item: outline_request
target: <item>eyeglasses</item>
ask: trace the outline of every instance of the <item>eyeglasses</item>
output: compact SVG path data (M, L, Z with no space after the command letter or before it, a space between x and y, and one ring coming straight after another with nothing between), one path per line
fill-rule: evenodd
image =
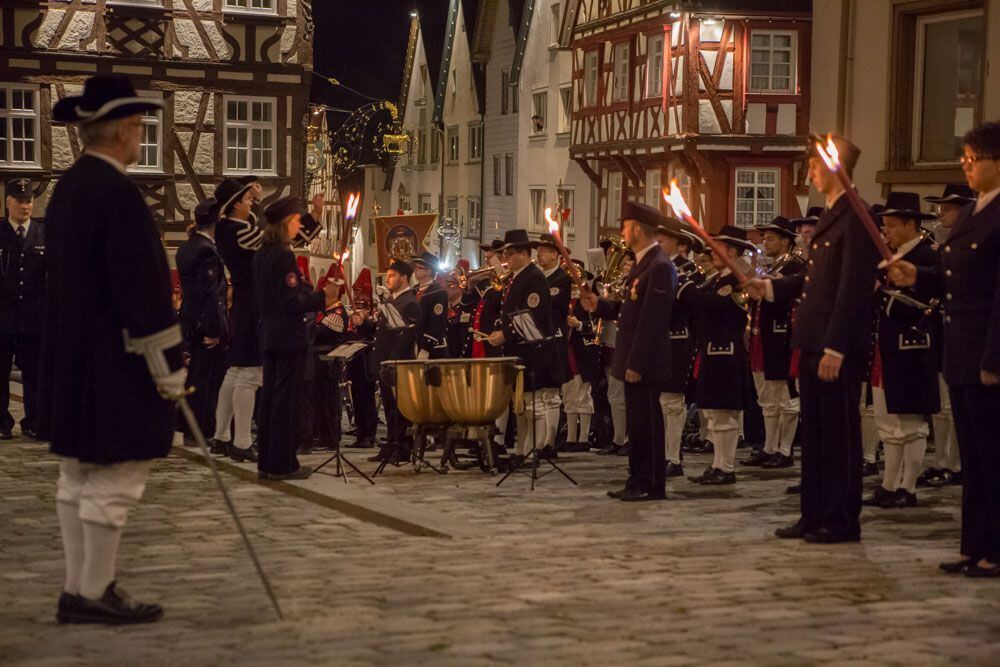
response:
M987 160L995 160L1000 159L1000 156L990 156L968 155L962 155L960 158L960 163L964 166L974 167L977 162Z

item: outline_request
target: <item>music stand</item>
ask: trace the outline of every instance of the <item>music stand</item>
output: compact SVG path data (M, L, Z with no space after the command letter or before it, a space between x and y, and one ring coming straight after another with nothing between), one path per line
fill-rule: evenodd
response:
M348 481L347 474L347 466L374 486L375 481L363 472L348 459L341 451L341 438L336 443L333 454L329 458L314 469L312 473L318 473L323 467L336 460L336 472L331 476L343 478L345 485ZM351 342L339 346L319 358L324 361L330 363L336 363L340 365L341 375L345 372L346 365L370 345L364 342Z
M571 477L556 463L550 459L541 459L537 445L536 418L537 410L535 394L537 390L532 389L532 418L531 422L532 436L532 449L526 453L525 457L503 475L495 486L500 487L508 477L515 472L528 476L531 480L531 490L534 490L536 482L545 476L553 472L558 472L574 485L578 486L577 482ZM545 337L541 331L530 310L514 311L509 316L511 327L522 339L516 344L520 347L529 347L539 351L542 345L550 341L563 339L555 336ZM526 364L526 370L531 378L534 387L534 369ZM530 472L521 471L520 468L528 461L532 462ZM539 468L542 461L549 465L550 469L539 474Z

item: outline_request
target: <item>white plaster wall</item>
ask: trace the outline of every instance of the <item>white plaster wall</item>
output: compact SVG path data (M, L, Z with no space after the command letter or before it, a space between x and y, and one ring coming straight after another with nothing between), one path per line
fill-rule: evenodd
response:
M500 168L504 168L504 154L513 153L515 170L519 168L518 143L518 115L513 113L501 114L501 71L510 69L515 45L515 33L509 25L508 2L498 2L489 59L486 69L486 117L484 135L484 168L486 185L484 196L484 236L491 239L498 229L501 236L507 229L526 228L528 219L518 217L517 201L519 197L528 195L515 189L515 195L493 195L493 155L500 155ZM505 192L503 177L501 181L501 191Z

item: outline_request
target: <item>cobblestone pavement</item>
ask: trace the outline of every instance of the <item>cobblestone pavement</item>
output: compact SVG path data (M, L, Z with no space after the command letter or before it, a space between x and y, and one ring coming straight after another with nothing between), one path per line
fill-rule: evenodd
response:
M552 474L532 493L525 478L512 478L500 488L481 472L415 473L409 468L390 469L374 487L320 475L300 484L258 484L230 465L225 477L284 608L286 620L277 622L205 466L183 451L157 463L143 502L131 515L120 558L119 579L136 597L161 601L167 613L158 624L122 628L62 627L53 620L63 565L53 499L57 463L41 444L17 441L0 443L0 664L340 664L627 664L631 665L872 663L877 664L997 664L1000 653L1000 584L936 574L936 563L956 555L958 489L921 492L918 509L864 511L864 543L821 547L773 539L772 530L796 518L797 499L782 493L795 471L739 471L739 484L714 490L671 480L667 502L626 504L607 499L604 492L623 479L625 459L581 454L563 456L562 463L580 482L579 488ZM447 536L418 536L405 526L422 526ZM707 457L693 456L690 471L700 470Z

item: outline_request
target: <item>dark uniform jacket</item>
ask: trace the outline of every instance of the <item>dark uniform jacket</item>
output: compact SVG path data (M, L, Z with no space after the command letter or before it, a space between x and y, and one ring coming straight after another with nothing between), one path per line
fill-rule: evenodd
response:
M44 320L44 305L46 293L46 274L44 225L40 220L32 219L26 230L23 244L19 246L16 230L6 218L0 218L0 333L28 336L41 336Z
M144 357L126 351L123 332L134 338L150 336L176 325L169 269L157 227L138 187L131 179L101 158L85 154L59 179L48 206L45 233L48 285L40 380L40 430L50 435L52 453L90 463L106 464L163 457L170 451L176 419L175 405L159 396ZM182 367L180 344L165 352L171 370Z
M447 292L436 282L432 282L425 287L414 288L413 293L420 307L420 317L417 323L415 334L415 340L418 350L427 352L430 359L448 358L447 324L448 302Z
M583 382L593 383L599 380L602 376L600 345L597 340L596 323L594 316L586 311L577 299L572 299L570 306L570 311L581 323L580 329L569 329L569 346L577 371Z
M196 233L177 249L176 264L179 274L182 299L179 317L186 338L190 341L200 342L204 337L226 339L228 332L228 321L226 309L226 284L224 263L212 239L200 233Z
M500 313L502 302L502 292L496 289L486 280L477 285L475 290L479 295L478 303L472 313L472 318L470 324L470 337L473 329L487 335L500 328ZM483 348L486 357L503 355L503 350L482 342ZM470 340L470 346L474 345Z
M664 392L685 394L692 374L694 360L697 349L692 302L682 297L687 289L697 290L705 275L697 270L697 264L679 254L673 261L677 270L679 284L672 311L668 330L671 361L671 370L670 377L663 388Z
M311 284L302 278L293 253L287 244L275 244L262 246L254 255L252 265L254 282L260 316L259 333L259 346L261 351L273 352L284 351L303 351L309 348L308 326L305 318L306 314L323 310L325 305L325 294L314 290Z
M232 301L230 313L230 328L231 338L229 352L229 365L240 367L260 365L257 336L259 318L258 302L254 289L253 256L262 244L262 232L253 222L222 218L216 225L215 238L218 251L229 273L232 290Z
M874 305L874 288L880 254L844 193L820 218L811 241L806 272L773 280L775 301L785 302L800 298L791 345L805 353L822 353L827 348L845 355L858 355L863 358L870 354Z
M511 278L505 287L501 309L501 324L505 338L503 349L506 356L519 357L526 367L524 385L526 392L544 388L559 388L562 371L555 349L556 341L550 340L539 343L526 343L514 330L511 317L512 313L529 310L543 338L551 338L554 333L551 299L548 282L543 273L535 264L529 264L516 275Z
M921 289L936 292L942 296L945 341L944 366L945 381L950 385L981 385L980 369L1000 374L1000 261L1000 196L985 206L978 214L974 214L974 204L969 204L953 227L948 238L942 247L941 262L937 266L920 268L917 287Z
M471 356L471 330L472 312L478 303L478 299L474 299L464 294L462 299L455 305L450 304L447 313L447 332L448 356L452 358L461 358Z
M557 267L547 278L552 305L552 318L555 334L559 339L555 348L559 358L559 367L561 371L560 382L564 383L571 378L568 366L568 344L569 328L567 322L570 306L572 287L572 280L567 272L561 267Z
M382 308L379 312L377 331L375 335L374 350L371 357L374 369L377 374L381 362L388 360L406 360L415 358L415 334L416 326L421 316L421 309L412 291L408 288L406 291L389 300L388 304L392 306L398 311L404 322L404 326L399 328L390 328L388 320Z
M700 409L742 410L749 402L748 389L749 361L744 337L748 320L748 312L733 299L741 290L738 278L730 273L716 273L703 287L685 290L680 298L690 303L698 313L700 366L698 370L696 402Z
M763 371L765 380L787 380L789 376L791 356L791 340L793 300L771 302L762 301L753 305L754 334L759 336L763 353L764 367ZM806 270L806 261L794 255L776 272L781 276L795 276Z
M617 320L617 331L610 373L617 379L624 381L625 371L631 370L641 374L641 383L663 385L670 380L672 367L668 334L670 321L677 288L677 275L674 265L657 244L649 250L625 277L625 293L622 303L600 299L597 315L603 319Z
M930 324L920 309L880 292L883 302L878 314L877 333L887 411L891 414L932 414L940 411L940 401L936 353ZM920 267L940 266L940 257L929 240L923 239L901 258ZM921 286L899 290L904 294L926 303L933 295Z

